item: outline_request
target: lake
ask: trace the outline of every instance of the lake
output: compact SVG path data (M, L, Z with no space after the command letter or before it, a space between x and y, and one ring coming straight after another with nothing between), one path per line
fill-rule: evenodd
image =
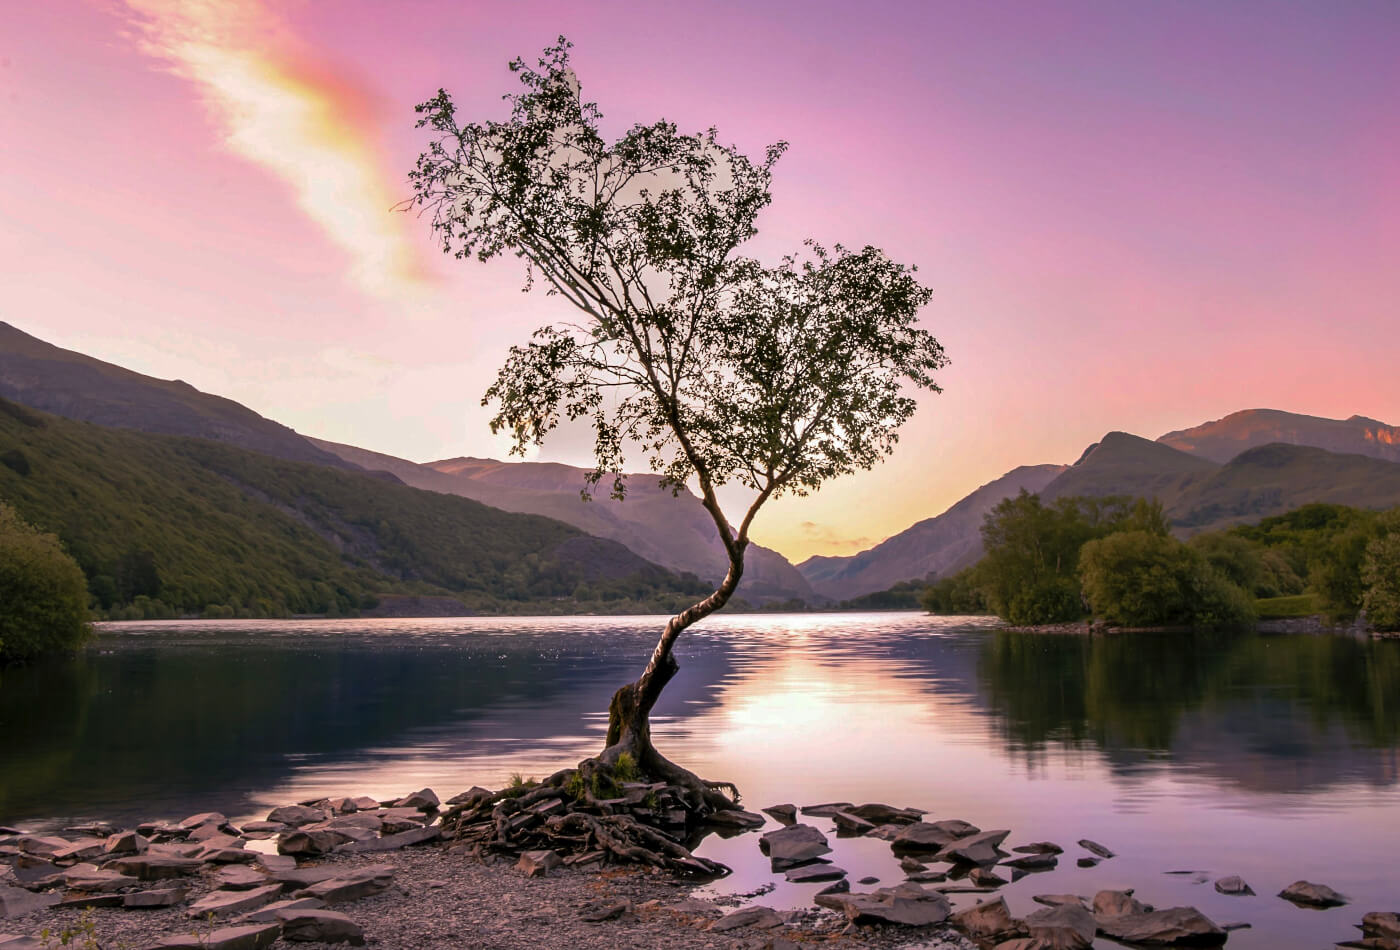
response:
M983 619L874 614L717 615L686 634L677 649L681 667L653 717L658 748L703 777L735 781L751 810L782 802L879 801L1012 831L1006 847L1049 839L1067 848L1057 870L1028 876L1002 889L1016 916L1036 910L1030 895L1129 887L1158 907L1193 904L1219 923L1248 920L1254 928L1231 934L1229 947L1312 948L1351 938L1363 912L1400 907L1400 643L1337 636L1155 635L1092 638L1008 633ZM501 787L512 773L541 777L599 750L611 692L640 671L663 619L577 617L402 620L222 621L105 625L95 645L77 660L0 671L0 823L40 828L96 818L125 822L218 809L236 819L260 818L275 805L329 795L394 796L430 785L445 799L474 784ZM753 835L706 839L699 852L736 869L710 890L744 894L775 883ZM839 866L893 884L903 878L886 842L830 837ZM1297 908L1272 895L1300 878L1330 885L1354 901L1323 913ZM806 905L819 885L787 885L780 879L760 901L778 907ZM1076 867L1078 838L1095 838L1119 854L1094 868ZM1259 897L1219 896L1210 882L1241 874Z

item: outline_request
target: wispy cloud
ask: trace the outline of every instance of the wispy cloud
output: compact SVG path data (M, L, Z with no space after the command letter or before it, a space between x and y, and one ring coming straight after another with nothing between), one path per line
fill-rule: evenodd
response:
M798 523L801 536L807 544L821 547L824 554L831 555L844 555L858 553L875 545L874 539L865 536L857 537L849 537L829 526L808 520Z
M118 0L118 7L140 48L195 85L231 150L268 170L289 185L301 209L349 256L353 281L376 295L393 296L425 282L427 273L418 251L407 235L407 218L389 210L401 196L379 150L373 98L349 78L318 60L265 3L246 0Z

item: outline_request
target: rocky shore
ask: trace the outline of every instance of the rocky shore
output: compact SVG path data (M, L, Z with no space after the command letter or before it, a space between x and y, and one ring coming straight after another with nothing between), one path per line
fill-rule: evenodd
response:
M559 848L513 848L505 829L527 827L537 844L557 800L546 795L521 808L530 793L517 788L493 792L475 788L444 804L428 789L389 802L355 797L277 807L265 819L236 826L215 812L123 830L94 823L49 834L0 827L0 950L175 950L251 950L271 946L369 945L384 950L431 948L748 948L752 950L919 947L928 950L1084 950L1100 937L1141 947L1219 946L1235 925L1219 925L1191 906L1156 909L1135 899L1131 890L1101 891L1094 895L1040 894L1016 917L998 888L1071 858L1059 844L1043 840L1003 850L1009 829L983 830L961 819L930 820L922 810L878 804L775 805L763 810L779 826L761 833L752 828L767 819L747 812L721 820L724 833L750 835L777 877L821 885L810 908L783 911L736 898L699 899L693 889L724 869L709 862L698 876L624 861L594 832L559 836ZM857 890L833 861L827 835L805 819L830 820L839 836L883 839L899 859L905 881ZM1374 911L1361 917L1361 939L1338 946L1400 950L1400 914ZM604 816L637 823L657 811L658 788L637 783L606 803ZM1277 896L1304 907L1339 907L1348 900L1324 885L1299 880ZM1113 850L1084 838L1074 859L1083 867L1114 858ZM1213 884L1220 894L1253 895L1247 882L1231 876ZM968 895L977 902L955 912L950 895Z

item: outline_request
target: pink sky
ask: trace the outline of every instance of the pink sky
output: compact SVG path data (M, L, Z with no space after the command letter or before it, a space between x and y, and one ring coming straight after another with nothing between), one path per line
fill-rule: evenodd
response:
M411 107L444 85L468 117L499 117L512 82L504 63L568 34L581 80L613 129L663 116L695 130L710 125L753 154L776 138L790 141L755 250L774 256L809 235L825 243L874 244L919 267L936 294L924 318L954 360L884 466L766 510L755 535L791 557L854 552L936 512L1018 464L1070 461L1108 429L1153 436L1255 406L1400 423L1400 7L1393 3L852 3L242 2L230 0L45 0L0 12L0 319L62 346L231 397L302 432L416 459L503 454L477 402L507 347L561 313L558 298L521 294L517 268L440 260L423 222L388 210L408 193L405 175L422 145ZM539 457L586 464L586 440L564 432Z

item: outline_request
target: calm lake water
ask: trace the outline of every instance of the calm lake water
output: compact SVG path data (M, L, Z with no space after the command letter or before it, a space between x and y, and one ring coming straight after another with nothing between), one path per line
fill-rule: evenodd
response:
M1011 634L982 621L897 614L715 616L685 636L679 650L682 667L657 709L654 731L661 750L703 776L737 782L751 810L780 802L879 801L1013 831L1006 846L1051 839L1067 848L1058 870L1029 876L1003 890L1017 916L1034 911L1031 895L1129 887L1158 907L1191 903L1219 922L1250 921L1254 929L1232 933L1230 947L1313 948L1352 938L1364 911L1400 909L1400 644L1329 636L1151 636L1092 638ZM663 621L657 617L111 624L79 661L0 671L0 824L42 827L93 817L127 822L217 809L236 818L262 817L274 805L334 794L386 797L430 786L445 798L474 784L499 787L515 772L542 777L599 749L612 690L637 673ZM774 883L753 836L707 840L699 851L736 869L712 890L740 894ZM893 884L903 878L885 842L830 837L839 866ZM1322 912L1299 909L1271 895L1300 877L1329 885L1354 899L1348 907ZM819 885L778 885L760 899L771 906L805 906ZM1120 855L1089 870L1074 865L1082 837L1101 841ZM1215 894L1211 880L1240 873L1260 896L1239 898Z

